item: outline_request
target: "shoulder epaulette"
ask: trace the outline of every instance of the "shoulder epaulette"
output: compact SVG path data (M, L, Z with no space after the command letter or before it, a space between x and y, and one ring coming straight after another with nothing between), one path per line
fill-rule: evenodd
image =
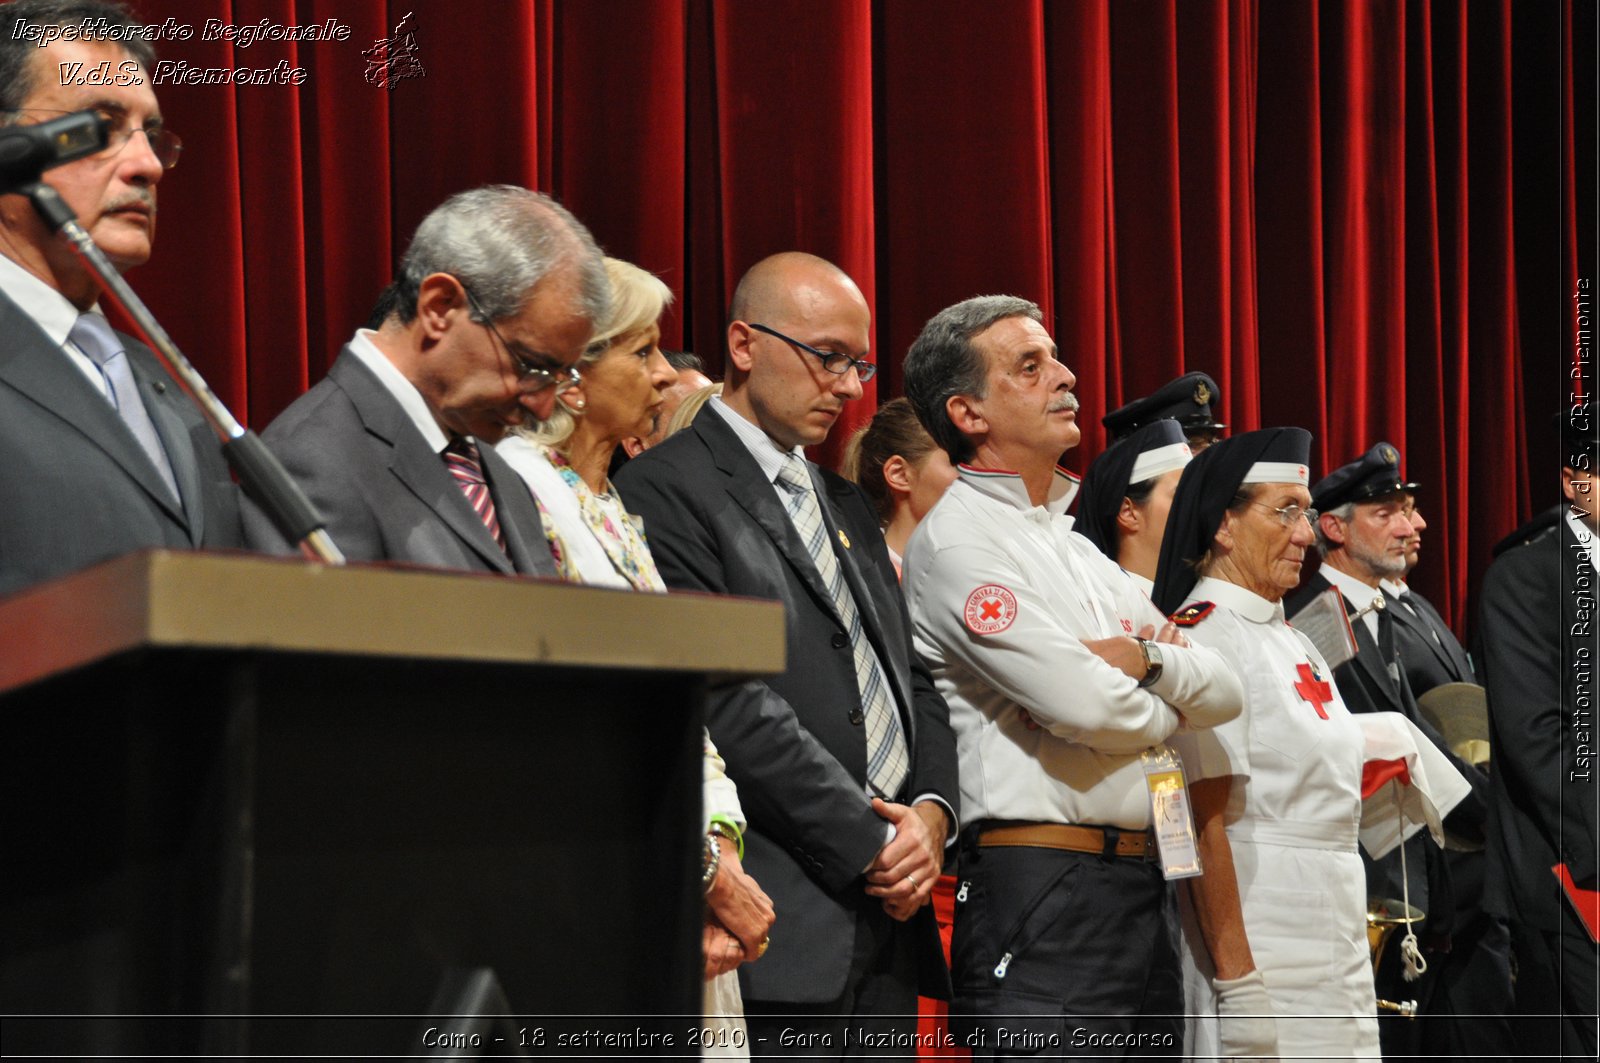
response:
M1170 616L1171 622L1180 627L1192 627L1198 624L1216 608L1215 603L1207 601L1197 601L1188 604Z

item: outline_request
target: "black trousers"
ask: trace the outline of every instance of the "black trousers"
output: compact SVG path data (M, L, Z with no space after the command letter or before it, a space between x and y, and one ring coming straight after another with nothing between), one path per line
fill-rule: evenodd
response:
M1175 894L1155 864L1145 860L1026 847L978 847L969 840L960 856L952 949L951 1033L979 1059L1052 1058L1176 1057L1182 1054L1184 1011Z
M872 904L857 921L851 969L844 993L834 1001L821 1004L743 1000L752 1056L791 1056L832 1059L880 1057L910 1058L916 1056L917 1000L917 959L915 931L911 924L896 922Z
M1597 1052L1597 961L1597 948L1570 907L1562 907L1562 930L1548 931L1512 920L1511 940L1515 966L1515 1014L1511 1020L1514 1041L1523 1055L1594 1060Z

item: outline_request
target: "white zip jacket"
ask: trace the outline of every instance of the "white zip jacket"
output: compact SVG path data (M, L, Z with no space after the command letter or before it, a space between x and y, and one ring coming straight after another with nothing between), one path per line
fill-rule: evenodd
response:
M957 481L916 529L906 549L903 577L918 652L929 666L949 709L958 744L964 820L994 819L1070 823L1144 830L1151 822L1139 754L1183 728L1209 728L1235 718L1242 707L1242 686L1217 652L1163 644L1164 669L1148 690L1086 649L1082 640L1134 634L1148 623L1160 627L1166 619L1124 571L1073 530L1067 510L1077 481L1059 469L1046 506L1032 506L1019 475L962 466ZM1022 709L1039 727L1028 728Z

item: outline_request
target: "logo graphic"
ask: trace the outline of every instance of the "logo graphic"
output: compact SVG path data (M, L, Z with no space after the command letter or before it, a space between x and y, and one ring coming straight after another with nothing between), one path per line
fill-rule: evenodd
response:
M997 585L988 585L977 588L970 594L965 606L964 617L966 625L975 635L991 635L1000 633L1008 629L1016 619L1018 606L1015 596L1007 588Z
M376 40L373 45L361 53L367 64L364 74L366 82L392 92L400 81L409 78L427 76L418 55L418 47L413 24L414 13L408 12L395 27L392 37Z

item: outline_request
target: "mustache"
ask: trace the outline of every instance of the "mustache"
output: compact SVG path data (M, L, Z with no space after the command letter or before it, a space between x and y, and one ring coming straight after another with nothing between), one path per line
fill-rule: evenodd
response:
M135 206L143 206L153 215L156 211L155 198L153 189L144 188L135 190L119 198L105 208L103 213L109 213Z
M1047 408L1047 412L1057 412L1061 410L1068 410L1077 411L1079 407L1079 402L1075 394L1070 391L1066 391L1058 398L1052 401Z

